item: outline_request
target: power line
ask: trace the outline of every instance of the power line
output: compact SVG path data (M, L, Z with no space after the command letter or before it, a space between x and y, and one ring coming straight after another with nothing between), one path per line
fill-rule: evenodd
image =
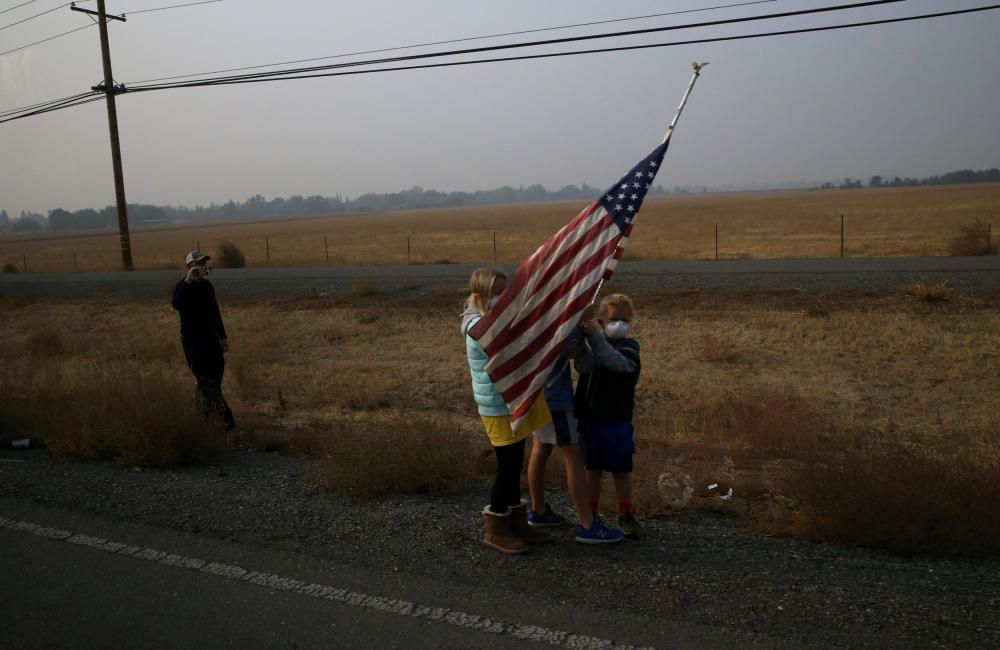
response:
M300 74L296 76L273 76L266 78L207 80L187 82L128 90L130 92L140 92L219 85L224 85L358 75L385 72L451 67L487 63L528 60L647 49L762 38L855 28L859 27L897 23L966 14L1000 9L1000 3L976 8L844 24L749 34L660 43L518 56L403 66L391 68L382 68L313 74Z
M67 2L53 8L4 26L0 26L0 31L4 30L45 15L66 7L71 3Z
M128 92L142 92L178 88L315 78L367 74L470 65L477 64L538 59L625 51L740 40L848 29L852 28L905 22L974 13L1000 9L1000 3L975 8L902 17L857 22L835 25L689 40L663 43L624 46L486 59L477 59L386 68L382 68L290 76L296 71L275 73L265 78L255 75L247 75L243 78L225 78L217 80L201 80L132 89ZM58 110L95 100L91 98L64 106L52 107L42 111ZM11 121L36 114L32 113L0 119L0 123ZM369 62L360 62L356 64L342 64L328 68L362 65ZM412 60L422 56L407 57Z
M91 23L80 27L76 28L35 42L6 51L0 52L0 56L3 56L15 52L43 43L50 41L87 28L95 26L97 23Z
M622 18L532 29L430 42L385 48L367 50L265 64L246 66L133 81L128 83L136 84L232 72L339 58L432 46L526 34L638 20L714 10L775 2L777 0L754 0L754 1L675 11Z
M127 15L131 15L150 12L193 6L214 3L224 1L222 0L202 0L202 1L176 5L127 12Z
M38 0L28 0L28 1L5 10L0 11L0 15L16 9L33 3Z
M232 81L245 79L268 78L285 75L298 74L365 65L392 63L428 58L436 58L549 45L558 45L573 42L649 34L670 31L690 29L775 19L829 12L902 2L907 0L870 0L870 1L810 9L783 12L747 17L733 18L702 22L588 35L574 36L536 41L471 48L385 58L362 61L301 68L272 72L265 72L203 80L208 82L217 81ZM161 84L146 86L130 87L130 90L150 89L162 87L170 87L175 84ZM196 82L178 82L179 86Z
M11 117L7 117L0 119L0 124L16 120L34 116L54 111L70 108L92 102L104 100L104 96L82 96L71 101L62 102L55 105L37 109Z
M93 91L91 91L57 99L49 100L35 104L14 109L6 109L0 112L0 118L13 114L62 102L68 100L80 98L93 94Z

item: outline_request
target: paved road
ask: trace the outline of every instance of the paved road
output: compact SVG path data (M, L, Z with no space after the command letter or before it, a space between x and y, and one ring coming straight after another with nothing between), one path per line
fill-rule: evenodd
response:
M353 566L317 560L306 555L261 548L134 524L125 524L62 510L37 508L7 502L0 505L0 607L4 648L92 647L111 648L386 648L523 648L528 645L580 648L644 647L725 648L747 647L747 642L705 625L652 622L620 610L590 607L582 602L538 602L507 592L450 585L444 581L414 580L402 572L386 575ZM750 647L795 647L758 636Z
M624 262L619 267L614 281L624 287L652 290L676 287L696 287L706 289L798 288L810 291L892 289L917 281L946 282L961 291L993 291L1000 288L1000 256L977 257L937 257L647 262ZM414 265L404 266L214 269L211 280L229 291L246 294L276 292L338 292L357 290L366 284L380 291L419 287L448 289L463 286L475 265ZM83 295L97 293L134 296L145 295L163 295L182 276L180 271L160 271L0 275L0 295Z

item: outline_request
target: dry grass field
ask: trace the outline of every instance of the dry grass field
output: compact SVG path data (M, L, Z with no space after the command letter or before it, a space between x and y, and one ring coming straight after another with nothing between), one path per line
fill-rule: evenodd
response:
M662 472L690 474L697 483L692 507L737 513L759 532L883 547L906 552L937 551L975 554L1000 550L1000 350L1000 307L995 296L965 296L932 287L914 287L909 292L817 298L793 292L706 293L680 290L637 296L636 334L643 346L644 367L637 410L636 500L644 516L669 515L658 495L655 481ZM316 481L333 489L360 497L389 492L456 493L490 476L492 458L473 405L458 318L461 294L422 294L419 287L382 294L365 291L322 297L231 299L218 287L231 342L225 389L245 433L239 444L316 457ZM222 443L221 435L199 422L191 407L194 388L179 347L177 319L168 302L107 298L0 301L0 435L42 437L56 453L155 465L209 458ZM561 469L553 462L549 474L553 487L562 485ZM721 502L715 495L732 487L736 499Z
M712 259L716 256L715 227L719 227L719 259L839 257L841 214L845 220L845 256L947 255L961 228L979 220L984 224L1000 220L1000 184L930 187L690 195L653 198L646 201L626 258L647 260ZM185 252L197 246L212 253L222 241L234 241L245 254L248 266L305 266L492 262L495 232L497 262L519 262L584 207L579 203L546 203L418 211L218 225L136 228L132 234L134 258L139 269L178 268ZM0 268L8 264L22 271L26 260L29 272L114 270L120 265L117 233L89 231L29 238L11 235L0 238ZM323 240L328 241L329 263Z

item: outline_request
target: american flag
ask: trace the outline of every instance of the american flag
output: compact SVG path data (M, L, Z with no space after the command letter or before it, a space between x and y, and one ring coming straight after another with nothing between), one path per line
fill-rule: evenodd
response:
M535 401L566 342L603 281L610 278L627 242L635 218L660 166L669 142L668 138L635 166L601 197L593 202L522 263L493 308L468 332L484 349L489 358L486 370L507 404L512 416L512 427L516 429Z

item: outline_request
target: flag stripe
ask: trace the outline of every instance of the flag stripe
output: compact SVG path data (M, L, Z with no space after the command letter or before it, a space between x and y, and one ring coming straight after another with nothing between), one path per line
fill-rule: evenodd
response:
M470 330L470 335L485 348L502 329L510 324L520 312L527 294L523 290L534 287L531 279L540 267L565 246L579 236L581 225L589 231L593 224L602 220L606 212L597 200L586 208L564 227L550 240L544 244L530 257L519 268L500 297L499 303Z
M564 319L582 312L593 298L593 292L607 264L610 251L615 247L616 243L613 239L596 251L586 263L572 270L566 282L550 295L548 300L536 308L537 315L529 330L518 333L519 338L523 337L524 344L520 347L508 346L496 353L489 361L486 368L495 383L501 382L514 368L510 364L515 364L528 358L523 354L528 350L537 350L538 337L544 338L552 319L561 317ZM572 296L571 301L585 300L586 304L579 308L578 312L566 313L567 306L559 303L567 296ZM554 309L557 305L561 309Z
M590 291L580 293L566 308L566 313L551 323L529 345L522 349L498 371L505 373L493 381L506 400L508 394L515 396L524 389L523 381L532 377L532 371L545 365L541 360L561 350L563 341L554 339L557 329L567 324L567 334L576 326L576 320L573 316L583 312L592 299L593 292L597 287L600 280L596 279L587 287ZM540 361L531 364L531 359L537 356L543 351ZM598 279L603 274L598 274Z
M586 242L586 246L577 251L574 259L562 261L559 268L555 269L556 274L545 287L545 291L539 291L521 306L522 317L502 331L484 347L488 355L499 354L503 346L526 332L552 305L554 300L561 298L570 287L593 268L595 255L606 254L608 247L614 248L618 238L617 228L612 224L610 228L606 228L596 233L593 240ZM604 262L602 258L595 263Z

